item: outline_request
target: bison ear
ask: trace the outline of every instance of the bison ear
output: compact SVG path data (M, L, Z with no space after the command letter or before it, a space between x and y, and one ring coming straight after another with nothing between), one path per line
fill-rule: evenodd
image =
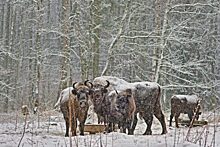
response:
M72 94L77 95L77 92L74 88L72 91Z

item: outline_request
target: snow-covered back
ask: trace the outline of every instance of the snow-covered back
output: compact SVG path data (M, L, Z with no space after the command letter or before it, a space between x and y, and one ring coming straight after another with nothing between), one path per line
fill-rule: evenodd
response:
M112 90L116 89L117 90L121 91L129 88L134 90L135 88L139 86L139 87L143 87L148 88L146 87L153 88L157 88L158 86L158 84L154 82L142 81L144 82L138 82L130 83L124 80L117 77L111 76L102 76L100 77L96 77L93 81L94 84L106 85L106 81L107 79L110 83L109 89Z
M197 103L197 102L199 99L200 98L196 95L173 95L172 98L182 99L186 99L187 101L187 103Z
M73 87L67 87L69 88L65 88L65 89L61 91L60 95L54 107L56 107L60 105L60 103L63 103L67 101L72 93Z

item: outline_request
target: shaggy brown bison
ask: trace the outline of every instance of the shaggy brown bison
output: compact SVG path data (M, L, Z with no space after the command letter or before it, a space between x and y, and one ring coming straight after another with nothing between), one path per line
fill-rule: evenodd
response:
M200 108L201 110L200 104L200 100L198 96L196 95L175 95L171 97L171 109L170 122L169 126L172 126L172 120L174 116L175 118L175 123L177 128L179 127L178 123L178 119L181 113L188 114L190 121L191 122L195 114L195 119L198 120L199 118L200 113L201 115Z
M93 83L104 83L107 79L110 83L109 89L112 90L117 89L118 91L122 91L126 89L130 89L135 92L134 93L134 98L136 106L136 110L135 112L134 119L132 127L129 134L133 134L136 126L137 124L137 113L139 113L145 121L147 125L147 129L145 130L144 135L148 135L152 134L151 128L153 119L153 114L160 121L162 128L162 134L168 133L167 132L165 120L165 117L162 111L160 99L161 89L159 84L152 82L141 82L129 83L122 79L116 77L108 76L101 76L103 77L98 77L94 79Z
M65 136L69 136L69 129L71 129L72 135L72 136L76 136L77 120L80 122L79 127L80 135L84 135L84 126L87 116L89 106L88 102L89 98L92 93L91 87L92 89L92 83L88 82L88 80L83 83L77 83L77 82L73 84L73 87L69 87L65 89L61 92L60 97L58 100L58 101L55 106L60 105L61 113L62 111L66 124L66 131ZM90 85L87 84L90 83Z
M106 85L103 86L99 84L92 84L94 85L93 88L93 93L91 97L91 101L94 107L94 111L97 115L98 119L98 124L102 123L107 124L108 116L110 113L110 102L108 98L107 97L108 93L107 86L108 88L110 84L109 81L106 80Z
M111 101L112 108L111 110L109 123L116 124L118 124L120 129L122 129L122 132L125 133L127 128L129 136L131 133L132 135L132 126L134 118L135 110L136 112L136 107L133 93L131 89L127 89L119 92L115 90L116 94Z
M153 119L153 115L158 119L161 124L162 128L162 133L160 134L164 134L167 133L166 125L165 121L165 117L162 111L160 99L161 91L160 85L156 83L152 82L136 82L131 84L135 85L134 86L135 92L135 96L134 96L136 104L137 110L136 112L139 112L140 115L144 120L147 125L147 127L143 135L151 135L152 133L152 132L151 128ZM132 131L133 133L137 123L137 115L135 115L134 123L133 126Z

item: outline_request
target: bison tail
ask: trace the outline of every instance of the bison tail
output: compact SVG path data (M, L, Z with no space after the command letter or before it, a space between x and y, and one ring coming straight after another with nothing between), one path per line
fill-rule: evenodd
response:
M63 93L63 90L60 94L60 95L55 105L54 104L54 108L57 108L59 106L63 96L64 91Z

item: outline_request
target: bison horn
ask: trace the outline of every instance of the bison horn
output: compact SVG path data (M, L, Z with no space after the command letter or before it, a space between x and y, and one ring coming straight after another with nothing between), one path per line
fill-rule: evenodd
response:
M88 86L87 85L87 82L90 80L86 80L84 83L84 85Z
M77 82L73 83L73 87L75 90L75 86Z
M90 84L90 88L93 88L93 84L90 82L88 81L90 80L86 80L84 83L84 85L88 86L89 87L87 84L88 82Z
M91 86L92 89L93 87L93 86L92 82L89 82Z
M118 95L118 91L115 89L116 94Z
M107 80L106 79L107 85L104 86L104 88L105 90L108 86L109 88L110 82Z

